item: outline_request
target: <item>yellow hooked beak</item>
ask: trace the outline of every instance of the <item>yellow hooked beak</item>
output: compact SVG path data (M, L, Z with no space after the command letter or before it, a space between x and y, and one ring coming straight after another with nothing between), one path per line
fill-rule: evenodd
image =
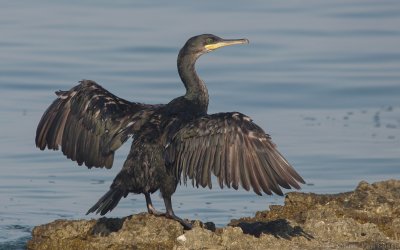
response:
M241 44L248 44L249 42L249 40L247 39L229 39L225 40L219 41L218 42L211 44L205 45L205 48L210 51L223 47L232 45Z

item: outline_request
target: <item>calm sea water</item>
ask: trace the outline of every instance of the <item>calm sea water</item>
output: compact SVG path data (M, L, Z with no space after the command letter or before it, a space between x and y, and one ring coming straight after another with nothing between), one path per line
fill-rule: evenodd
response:
M129 144L118 152L113 169L86 169L65 158L60 152L47 151L42 152L35 148L34 139L36 126L42 114L55 97L54 90L68 89L84 78L94 80L115 94L128 100L150 103L164 103L185 92L176 72L177 53L188 37L203 33L211 33L227 38L249 38L250 45L225 48L202 57L197 64L198 72L209 87L210 99L210 112L239 111L250 116L273 137L275 143L308 183L302 187L304 192L331 193L352 190L361 179L371 182L400 177L400 2L396 0L368 1L343 0L339 1L254 1L250 3L239 1L200 1L195 3L186 1L157 1L138 3L127 1L26 1L0 2L0 248L8 249L23 248L33 226L61 218L73 219L97 217L83 215L107 189L115 175L119 171L129 149ZM260 196L242 191L180 187L173 197L175 211L180 217L215 222L221 227L233 218L253 215L254 211L267 209L270 204L280 204L284 199L276 196ZM115 217L146 211L144 198L140 195L130 195L108 216ZM162 200L155 194L155 206L164 209Z

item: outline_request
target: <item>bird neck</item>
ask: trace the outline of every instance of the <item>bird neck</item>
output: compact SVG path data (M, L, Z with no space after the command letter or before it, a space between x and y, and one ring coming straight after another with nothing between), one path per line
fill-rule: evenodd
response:
M195 65L196 61L200 55L191 54L187 54L184 50L181 50L178 56L178 71L181 79L186 89L186 93L184 97L189 100L194 102L199 105L207 111L209 99L208 92L207 88L205 84L198 76L195 69Z

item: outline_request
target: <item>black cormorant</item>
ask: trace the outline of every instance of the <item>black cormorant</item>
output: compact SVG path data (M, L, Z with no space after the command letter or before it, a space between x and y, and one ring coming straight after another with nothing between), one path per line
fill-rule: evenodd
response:
M80 84L67 91L56 91L58 97L44 113L38 125L36 135L36 144L42 151L46 148L56 150L61 146L63 154L80 165L85 164L88 168L95 167L111 168L115 151L129 138L133 138L131 149L122 169L115 178L109 190L87 213L95 212L103 215L115 208L122 197L126 197L130 192L145 195L148 212L152 214L159 214L152 205L150 195L159 189L165 203L166 211L165 216L177 220L187 228L192 226L174 214L171 202L171 195L175 192L177 185L190 179L193 185L212 188L211 174L215 175L221 188L225 185L236 189L241 185L246 190L252 189L257 195L275 193L283 196L280 186L288 189L292 187L299 189L299 183L305 183L302 178L291 166L278 151L268 135L247 116L238 112L207 114L209 95L205 84L195 72L195 62L203 54L225 46L248 43L247 39L226 40L211 34L204 34L190 38L179 52L177 63L179 75L186 89L185 95L176 98L164 105L150 105L126 101L112 94L93 81L83 79Z

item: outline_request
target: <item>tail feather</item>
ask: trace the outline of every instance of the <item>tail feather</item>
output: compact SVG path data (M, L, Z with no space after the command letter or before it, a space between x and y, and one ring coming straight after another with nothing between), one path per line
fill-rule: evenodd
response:
M126 196L122 190L120 189L110 189L107 193L103 195L95 205L94 205L87 211L86 215L93 212L96 212L96 214L104 215L108 212L113 210L119 202L122 197Z

